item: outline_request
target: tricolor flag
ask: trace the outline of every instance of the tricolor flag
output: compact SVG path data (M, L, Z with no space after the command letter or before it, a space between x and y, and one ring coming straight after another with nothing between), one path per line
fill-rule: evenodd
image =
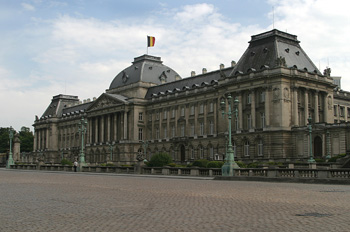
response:
M151 36L147 36L148 46L149 47L153 47L155 43L155 37Z

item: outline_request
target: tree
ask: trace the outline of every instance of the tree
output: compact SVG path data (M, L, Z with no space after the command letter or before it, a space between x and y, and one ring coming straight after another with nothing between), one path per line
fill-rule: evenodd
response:
M150 160L148 164L148 166L153 167L162 167L172 162L172 158L169 154L165 153L159 153L154 155L153 155Z
M22 126L21 131L19 133L19 138L21 142L21 152L32 152L33 150L34 137L33 132L30 131L30 128Z
M0 128L0 153L6 153L9 149L9 128Z

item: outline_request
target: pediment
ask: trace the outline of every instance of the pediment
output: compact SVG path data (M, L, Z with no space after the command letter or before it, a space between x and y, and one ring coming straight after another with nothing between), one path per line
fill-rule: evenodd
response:
M113 94L108 94L104 93L97 99L95 101L87 110L87 111L91 111L103 109L112 107L116 107L122 105L127 104L128 102L126 97L121 95Z

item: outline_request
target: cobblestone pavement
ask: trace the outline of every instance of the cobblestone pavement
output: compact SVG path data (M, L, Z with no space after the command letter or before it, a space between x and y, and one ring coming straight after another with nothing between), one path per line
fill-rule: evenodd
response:
M283 231L350 231L350 186L342 185L330 185L228 181L217 181L205 179L185 179L99 174L24 171L0 169L0 232L12 231L158 231L242 231L246 232Z

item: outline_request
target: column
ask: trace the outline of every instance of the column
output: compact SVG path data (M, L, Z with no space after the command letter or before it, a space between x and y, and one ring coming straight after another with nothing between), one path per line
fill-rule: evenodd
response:
M239 124L239 128L238 128L240 132L243 128L243 112L242 103L243 105L242 100L242 92L238 92L238 98L239 102L238 109L238 116Z
M37 133L38 133L36 129L34 127L34 140L33 147L33 151L36 151L38 146L37 142L39 141L37 141L38 135Z
M255 98L255 89L252 89L251 92L251 118L252 122L251 123L252 129L255 129L256 127L256 110L255 101L256 103Z
M123 124L124 128L124 138L126 141L127 137L127 131L128 133L127 129L128 131L127 122L128 122L127 117L127 113L125 110L124 115L124 124L123 122L124 126Z
M92 142L92 125L93 127L92 122L92 118L88 118L88 131L89 139L88 143L91 144Z
M110 114L108 115L107 116L107 141L110 142L111 140L111 135L110 137L111 129L111 114Z
M293 89L293 112L292 110L293 114L293 122L295 126L299 126L299 122L298 105L298 89L299 88L295 87Z
M117 119L118 113L115 113L114 116L114 141L117 141L118 140L117 133L118 135L117 130L118 130Z
M304 125L307 125L308 123L309 114L308 105L308 90L305 90L304 94L305 93L304 99L305 97L304 106L304 114L305 112L304 121Z
M324 101L323 100L324 105L323 103L324 109L324 113L323 111L324 115L324 122L328 123L328 104L327 93L323 93L323 97Z
M265 127L269 127L270 123L270 94L269 89L267 86L265 89L265 106L264 104L265 112Z
M314 113L315 111L314 119L315 117L314 122L317 123L319 122L319 110L318 103L319 105L318 97L319 91L316 91L315 93L315 97L314 102L315 106L314 110L315 108Z
M99 135L99 122L98 117L95 117L95 136L94 134L95 138L95 143L98 144L99 142L98 137L99 139L98 133Z
M102 143L105 142L105 115L102 115L101 118L101 141Z

